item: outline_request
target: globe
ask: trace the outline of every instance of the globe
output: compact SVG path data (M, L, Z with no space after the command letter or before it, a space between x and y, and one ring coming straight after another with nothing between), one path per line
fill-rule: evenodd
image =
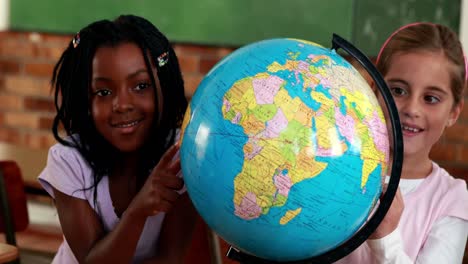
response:
M196 209L210 228L236 249L259 258L277 261L293 261L307 259L336 248L355 234L368 219L381 194L383 176L387 173L389 157L389 137L383 112L373 91L355 68L336 52L312 42L298 39L269 39L241 47L217 63L203 79L190 102L183 121L180 156L185 183L190 197Z

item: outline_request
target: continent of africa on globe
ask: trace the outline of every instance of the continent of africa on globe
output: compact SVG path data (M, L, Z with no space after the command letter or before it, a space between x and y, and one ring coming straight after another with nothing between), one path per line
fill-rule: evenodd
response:
M384 115L373 92L357 70L338 54L315 43L296 39L273 39L250 44L235 51L218 63L203 79L189 105L182 127L181 164L187 189L194 206L205 221L219 236L238 249L261 258L279 261L290 261L306 259L335 248L351 237L367 219L381 194L382 178L386 173L389 156L389 142Z

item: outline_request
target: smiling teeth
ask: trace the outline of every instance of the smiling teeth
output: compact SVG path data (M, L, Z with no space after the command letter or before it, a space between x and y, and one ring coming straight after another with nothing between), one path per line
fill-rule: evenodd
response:
M416 132L415 133L422 131L420 129L409 127L404 125L402 126L403 130L407 130L412 132Z
M130 127L135 125L139 122L137 121L135 121L130 123L119 125L117 125L117 127L122 128Z

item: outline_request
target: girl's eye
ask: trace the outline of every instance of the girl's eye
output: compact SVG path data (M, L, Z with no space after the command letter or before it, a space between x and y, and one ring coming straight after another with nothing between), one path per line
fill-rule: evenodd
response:
M431 104L435 104L441 101L440 100L439 98L435 96L428 95L424 97L424 99L427 103Z
M405 89L398 87L394 87L390 88L390 89L393 95L398 96L402 96L407 94L407 91Z
M100 97L103 97L111 95L111 91L107 89L100 89L96 90L93 94L94 95L96 95Z
M136 85L135 90L140 91L138 90L143 90L151 86L149 83L142 82L142 83L137 84L137 87Z

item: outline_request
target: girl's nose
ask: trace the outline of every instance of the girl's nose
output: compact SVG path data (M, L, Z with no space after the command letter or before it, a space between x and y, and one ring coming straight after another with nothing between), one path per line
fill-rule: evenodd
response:
M112 107L114 112L118 112L123 113L133 110L134 106L132 97L128 90L126 89L121 89L124 91L119 91L115 97L114 98Z
M400 114L405 115L403 116L415 118L420 116L422 111L420 103L417 97L410 97L400 103Z

